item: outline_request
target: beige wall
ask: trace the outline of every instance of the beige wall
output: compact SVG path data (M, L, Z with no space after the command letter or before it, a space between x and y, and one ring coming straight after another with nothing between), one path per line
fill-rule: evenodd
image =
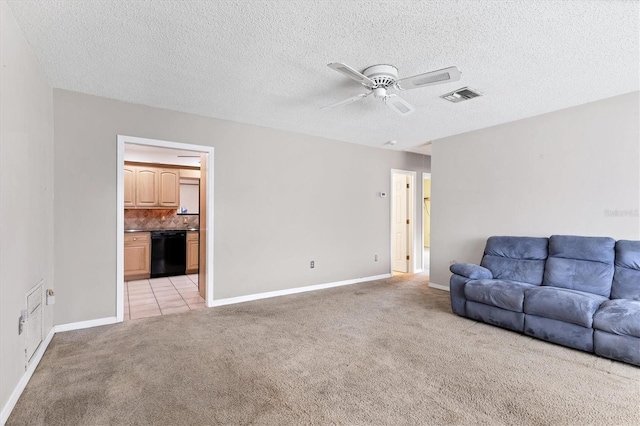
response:
M55 323L59 324L115 316L116 299L116 134L135 136L215 147L214 298L219 299L389 273L390 232L389 227L389 199L377 196L380 191L390 192L390 168L429 172L429 157L374 148L126 103L54 89L55 145L55 270L58 296ZM315 261L315 269L308 268L311 260Z
M43 279L47 288L53 288L53 123L52 92L37 62L14 19L6 2L0 0L0 57L0 227L2 235L0 244L0 410L6 405L12 392L25 372L25 333L18 335L18 320L21 310L26 308L26 292ZM52 306L44 306L44 336L52 329Z
M432 147L432 191L431 278L434 283L448 286L450 276L449 263L453 261L478 263L481 259L486 238L492 235L548 236L554 234L599 235L622 239L640 239L640 172L639 91L624 95L473 132L434 141Z

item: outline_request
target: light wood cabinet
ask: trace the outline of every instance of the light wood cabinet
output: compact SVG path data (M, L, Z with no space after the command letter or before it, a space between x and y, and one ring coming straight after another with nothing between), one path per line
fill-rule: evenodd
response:
M187 246L186 251L187 255L186 266L186 273L189 274L198 272L199 266L199 231L188 231L186 241Z
M180 178L197 179L201 178L200 177L200 170L188 169L180 169Z
M124 208L137 206L135 200L136 192L136 188L135 181L136 177L135 175L136 171L134 166L124 165Z
M158 178L159 174L159 170L153 167L136 167L136 207L158 207L159 203Z
M150 232L136 232L134 233L125 233L124 238L124 277L125 281L149 278L151 265L150 250Z
M178 208L180 200L179 191L180 180L179 169L158 169L158 188L159 197L158 204L160 207L173 208Z
M124 164L124 205L125 209L178 209L180 206L180 177L183 172L190 176L201 173L197 170L173 168L169 165L146 165L142 163Z

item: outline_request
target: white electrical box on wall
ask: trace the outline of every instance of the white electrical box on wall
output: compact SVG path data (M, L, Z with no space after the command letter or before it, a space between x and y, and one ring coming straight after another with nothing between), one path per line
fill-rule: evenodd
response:
M51 289L47 289L46 294L46 304L49 305L53 305L55 302L55 298L54 291Z

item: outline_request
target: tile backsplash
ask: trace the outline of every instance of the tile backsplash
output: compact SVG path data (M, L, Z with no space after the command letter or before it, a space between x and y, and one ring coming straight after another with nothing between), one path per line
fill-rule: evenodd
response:
M178 215L176 209L124 209L124 229L128 230L132 229L141 230L181 229L192 228L199 228L199 215Z

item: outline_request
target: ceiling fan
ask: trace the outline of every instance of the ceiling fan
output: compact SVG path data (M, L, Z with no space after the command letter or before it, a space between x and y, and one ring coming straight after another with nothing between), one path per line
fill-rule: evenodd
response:
M397 68L391 65L376 65L366 68L362 73L343 63L330 63L328 66L360 83L366 88L367 92L321 108L333 108L352 103L372 95L376 98L380 99L389 107L401 115L408 115L416 109L398 95L388 92L393 89L402 91L460 80L461 73L458 68L454 66L398 80L398 73Z

